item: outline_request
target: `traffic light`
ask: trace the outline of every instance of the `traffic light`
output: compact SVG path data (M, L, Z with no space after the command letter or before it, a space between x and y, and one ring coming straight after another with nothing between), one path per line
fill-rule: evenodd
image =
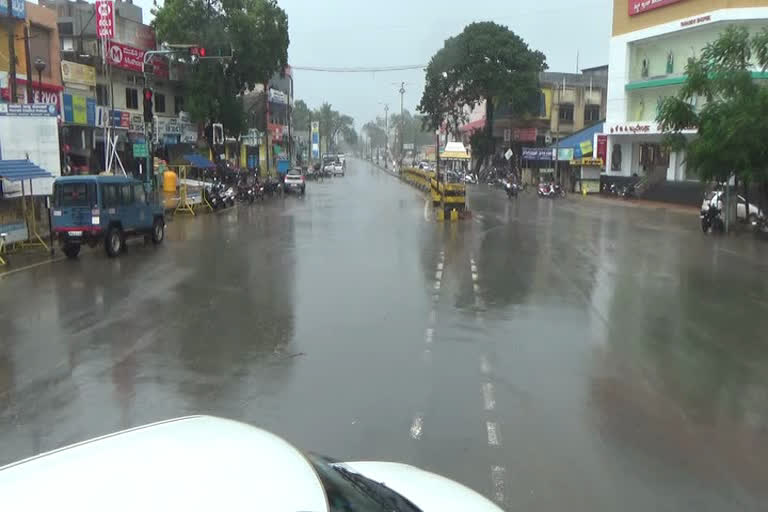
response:
M152 103L153 93L150 88L143 88L143 112L144 122L148 123L152 122L153 118L153 101Z
M206 48L197 46L193 46L188 49L192 62L196 62L200 58L206 58L207 54Z

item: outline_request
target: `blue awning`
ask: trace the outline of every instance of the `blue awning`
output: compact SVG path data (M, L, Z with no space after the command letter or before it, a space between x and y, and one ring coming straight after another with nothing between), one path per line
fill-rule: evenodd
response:
M194 167L205 169L206 168L215 168L215 164L208 159L198 154L192 153L190 154L183 155L183 157L188 163Z
M558 145L560 150L569 149L573 149L573 158L581 158L587 155L593 154L592 142L595 134L603 132L604 122L601 122L573 134L559 141ZM585 144L585 148L588 147L589 151L582 151L582 143L588 143L590 144ZM555 144L549 147L554 148Z
M10 181L15 182L39 178L53 178L52 174L28 160L24 159L22 160L0 160L0 178Z

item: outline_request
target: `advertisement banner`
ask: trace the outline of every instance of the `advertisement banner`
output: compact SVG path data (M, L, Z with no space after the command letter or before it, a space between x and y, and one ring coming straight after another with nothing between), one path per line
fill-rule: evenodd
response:
M574 148L559 148L558 155L558 160L561 161L568 161L573 160L574 156Z
M513 136L515 141L526 142L536 142L537 136L537 128L515 128L513 132Z
M316 159L320 157L319 138L319 122L311 122L311 134L312 154L312 158Z
M592 140L581 141L579 147L581 151L581 155L587 155L592 154L593 150Z
M597 135L597 146L596 157L603 160L605 162L607 158L607 141L608 135Z
M109 64L116 67L141 73L143 72L143 63L145 51L140 49L119 43L109 41L107 47L107 52ZM168 79L169 75L169 69L168 62L164 59L160 57L153 57L151 62L153 66L153 73L160 78Z
M71 124L88 125L92 126L96 125L96 103L95 99L78 95L67 94L63 94L63 122Z
M553 149L549 148L533 148L524 147L522 150L522 158L526 160L553 160Z
M682 0L629 0L629 16L633 16L651 10L669 5L680 1Z
M0 104L0 115L5 116L30 117L53 117L57 116L57 110L56 105L50 104L4 104Z
M96 23L97 29L97 37L102 38L110 39L115 37L114 27L115 25L114 18L114 8L112 0L97 0L95 3Z
M88 86L95 87L96 83L96 71L94 67L64 60L61 63L62 82L69 83L80 84Z

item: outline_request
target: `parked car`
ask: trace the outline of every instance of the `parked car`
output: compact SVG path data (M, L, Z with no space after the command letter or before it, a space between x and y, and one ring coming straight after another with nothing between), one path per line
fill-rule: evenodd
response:
M338 160L336 160L333 164L333 175L336 176L345 176L345 167L342 161Z
M736 209L737 213L737 219L740 221L748 221L752 222L765 217L764 213L755 202L750 201L749 208L749 215L747 215L746 200L744 196L736 194L735 196L731 196L731 200L737 200L737 205ZM710 203L716 194L718 196L718 200L725 204L726 200L724 191L720 190L721 191L711 191L705 194L700 211L704 212L707 210Z
M297 193L303 196L306 192L306 183L304 177L299 169L292 169L287 172L284 180L285 190L286 193Z
M143 183L132 178L116 176L70 176L57 178L54 183L53 196L52 227L62 250L68 258L77 258L83 243L93 247L103 242L108 257L116 257L124 250L126 237L133 236L143 236L158 245L164 238L165 225L164 210L162 204L151 200L146 191Z
M162 509L187 510L248 510L278 512L345 510L375 512L402 512L501 511L496 505L476 492L450 479L405 464L369 461L344 463L322 456L301 451L274 434L240 422L205 416L194 416L163 421L96 438L26 459L0 468L0 492L6 510L76 510L84 511Z

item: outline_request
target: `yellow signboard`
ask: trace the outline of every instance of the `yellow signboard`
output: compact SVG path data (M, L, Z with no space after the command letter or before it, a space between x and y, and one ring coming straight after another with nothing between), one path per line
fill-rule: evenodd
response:
M602 167L604 163L601 158L582 158L580 159L575 159L570 161L570 165L575 166L600 167Z
M541 119L549 119L551 115L552 99L552 89L542 88L541 93L539 97L539 113L538 117Z
M61 62L62 82L69 83L80 84L92 87L96 85L96 72L94 67L65 60Z
M74 123L81 124L87 124L87 114L86 99L84 96L74 95L72 97L73 117Z
M587 140L580 143L580 147L582 155L585 155L592 154L593 150L592 140Z

